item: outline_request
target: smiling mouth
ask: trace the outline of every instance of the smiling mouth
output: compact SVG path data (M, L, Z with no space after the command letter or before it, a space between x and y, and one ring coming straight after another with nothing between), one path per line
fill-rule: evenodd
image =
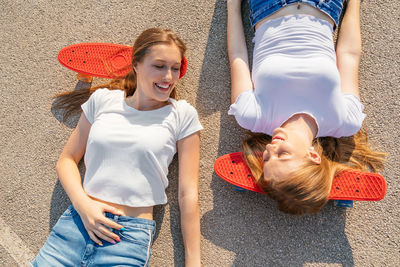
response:
M155 83L156 87L163 91L167 91L170 87L170 84L165 84Z
M277 143L277 142L281 141L285 141L285 139L279 136L274 136L272 139L271 144Z

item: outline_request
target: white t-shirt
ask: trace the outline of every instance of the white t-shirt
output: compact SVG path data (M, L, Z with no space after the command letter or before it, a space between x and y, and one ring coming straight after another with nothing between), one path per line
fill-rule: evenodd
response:
M168 185L168 167L176 151L176 145L177 141L203 129L199 121L197 111L184 100L178 100L170 99L170 104L155 110L145 111L139 111L126 104L124 97L124 91L120 90L97 89L81 107L91 126L84 157L86 169L83 186L88 195L110 202L135 207L143 207L167 203L165 189Z
M231 105L228 114L234 115L239 125L254 132L261 132L269 135L295 114L304 113L314 118L318 127L317 137L327 136L338 137L353 135L360 129L365 116L362 112L364 108L357 96L349 94L341 94L340 77L336 64L336 56L333 44L332 27L329 22L307 15L292 15L271 20L261 25L256 31L254 40L255 44L253 56L254 60L252 72L252 77L254 88L240 94L235 103Z

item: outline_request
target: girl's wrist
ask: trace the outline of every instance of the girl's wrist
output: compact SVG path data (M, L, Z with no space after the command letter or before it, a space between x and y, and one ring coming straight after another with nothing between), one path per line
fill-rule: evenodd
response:
M228 6L236 7L241 6L241 4L242 0L227 0L227 6L230 7Z
M90 198L86 195L80 197L74 201L71 200L72 204L77 212L80 214L80 213L82 209L82 205L84 205Z

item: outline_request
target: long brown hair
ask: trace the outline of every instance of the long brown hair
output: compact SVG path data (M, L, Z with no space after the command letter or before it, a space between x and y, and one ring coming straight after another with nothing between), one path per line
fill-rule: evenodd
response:
M321 164L316 164L310 161L306 162L301 168L292 172L287 178L283 179L268 181L264 180L262 153L265 149L265 145L271 142L271 137L265 134L253 133L249 132L249 137L245 139L242 145L244 158L252 173L261 189L276 201L279 210L288 213L298 215L306 213L316 213L327 203L333 179L336 174L345 169L350 169L366 170L369 168L375 172L383 168L385 153L374 151L370 146L368 142L368 133L363 127L358 133L353 136L340 138L324 137L314 139L313 144L314 147L321 157Z
M63 123L69 117L74 114L81 112L81 105L86 102L92 93L99 88L107 88L111 90L124 90L127 97L128 96L132 96L136 90L137 82L136 74L133 68L131 70L125 77L117 77L108 83L97 86L91 88L87 88L60 93L55 96L56 100L53 106L56 109L60 109L64 110L63 119ZM140 34L137 38L132 48L132 66L133 66L137 63L142 61L152 46L159 44L168 44L166 45L175 44L180 51L182 60L183 59L186 51L186 45L174 32L168 29L150 28ZM171 93L170 97L176 98L176 89L174 88Z

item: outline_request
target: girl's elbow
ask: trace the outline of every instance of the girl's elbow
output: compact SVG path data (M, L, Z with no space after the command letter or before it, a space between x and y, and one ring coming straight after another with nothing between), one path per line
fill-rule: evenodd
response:
M66 158L62 155L61 154L57 161L56 166L56 171L58 175L62 170L63 168L64 165L65 167L65 162Z
M72 155L67 155L64 153L62 153L59 157L56 164L56 169L57 173L58 173L64 169L66 165L68 165L69 162L74 162L72 163L78 164L79 160L74 158Z
M337 53L338 55L338 57L349 58L356 59L354 60L358 60L360 59L362 54L362 49L360 45L359 47L355 47L344 49L338 49Z
M354 58L359 59L360 59L362 54L362 50L361 46L358 48L353 49L355 50L350 51L350 53Z
M199 198L197 193L193 193L189 194L179 195L178 200L179 204L181 208L188 205L198 205Z

